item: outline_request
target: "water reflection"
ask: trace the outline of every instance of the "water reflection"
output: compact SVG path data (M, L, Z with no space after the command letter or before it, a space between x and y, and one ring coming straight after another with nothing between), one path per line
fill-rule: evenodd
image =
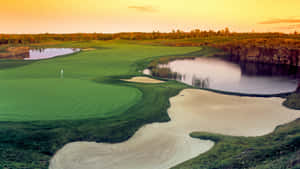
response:
M239 64L241 68L242 72L242 74L249 76L285 76L290 78L299 79L300 79L300 69L294 66L288 65L284 65L266 64L262 63L244 62L236 62L236 64Z
M245 62L235 62L231 60L227 60L216 58L197 58L195 59L176 60L163 65L159 65L156 69L152 69L152 75L164 78L173 79L200 88L206 88L224 91L251 94L274 94L292 92L296 90L298 86L298 79L300 79L300 69L296 67L285 65L280 65L264 64Z
M199 88L209 88L209 82L210 84L209 79L209 78L202 79L194 77L193 77L192 81L192 85Z

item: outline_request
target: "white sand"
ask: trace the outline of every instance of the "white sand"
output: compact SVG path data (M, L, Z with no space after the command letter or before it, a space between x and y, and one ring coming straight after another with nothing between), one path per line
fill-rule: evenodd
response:
M171 107L169 110L170 117L176 121L176 125L184 126L190 130L197 131L203 131L228 135L241 136L261 136L272 132L276 126L290 122L300 117L300 111L293 110L282 106L283 98L269 98L247 97L232 96L219 94L207 91L191 89L186 89L180 93L180 95L171 99Z
M257 136L269 133L278 125L292 121L300 116L300 111L291 110L281 106L283 99L277 98L258 98L242 97L223 95L201 90L190 89L186 89L177 96L170 99L171 107L169 110L169 114L172 120L168 123L156 123L147 125L142 128L128 141L117 144L109 144L85 142L77 142L68 144L60 150L56 154L51 161L50 169L166 169L192 158L208 150L213 146L213 142L190 138L189 133L195 131L202 131L215 132L223 134L247 136Z
M134 77L130 79L121 79L121 80L129 82L142 83L153 83L151 84L160 83L164 83L164 81L154 79L147 77Z

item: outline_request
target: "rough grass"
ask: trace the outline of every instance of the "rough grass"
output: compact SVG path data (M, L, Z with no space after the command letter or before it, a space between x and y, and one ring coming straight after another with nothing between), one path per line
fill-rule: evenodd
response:
M299 93L295 93L288 96L286 100L283 104L284 105L287 107L298 110L300 110L300 93L298 92Z

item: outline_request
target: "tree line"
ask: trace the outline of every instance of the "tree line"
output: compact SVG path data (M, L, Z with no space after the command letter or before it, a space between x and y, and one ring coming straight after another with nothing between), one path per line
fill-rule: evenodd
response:
M164 40L171 39L194 39L212 37L250 37L248 36L255 37L273 37L285 38L283 37L296 38L300 38L299 34L296 31L294 34L274 33L240 33L230 32L229 28L225 28L225 29L217 31L209 30L210 31L205 30L195 29L189 32L185 32L181 30L173 30L172 32L164 33L158 31L154 31L150 33L140 32L111 33L84 33L62 34L51 34L47 33L43 34L0 34L0 44L18 44L35 43L39 43L45 41L53 40L62 41L78 41L101 40L113 40L117 39L130 40L147 40L166 39Z

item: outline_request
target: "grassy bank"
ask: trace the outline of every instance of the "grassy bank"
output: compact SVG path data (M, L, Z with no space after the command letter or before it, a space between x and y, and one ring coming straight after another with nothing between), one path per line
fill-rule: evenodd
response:
M298 92L296 93L294 93L288 96L286 100L283 104L284 105L287 107L298 110L300 110L300 93Z

